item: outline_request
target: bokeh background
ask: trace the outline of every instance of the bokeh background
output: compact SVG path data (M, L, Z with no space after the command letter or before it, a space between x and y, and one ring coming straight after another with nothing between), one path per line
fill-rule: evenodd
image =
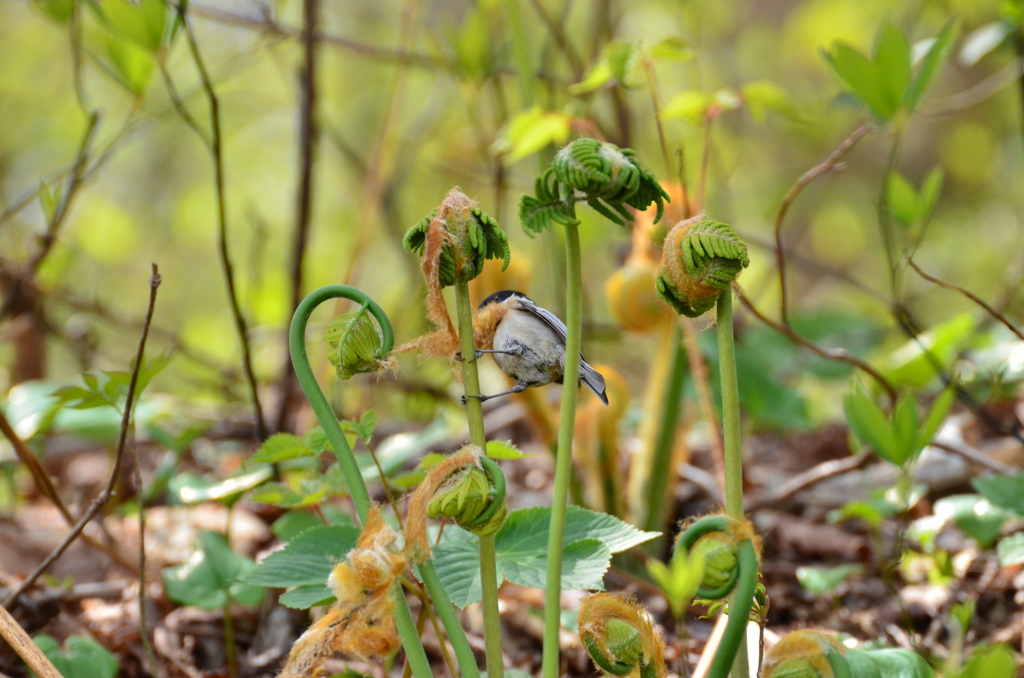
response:
M749 239L752 263L741 279L752 301L775 316L779 297L772 239L775 213L788 187L869 117L833 75L821 53L840 39L867 53L882 22L893 21L915 42L935 36L954 16L961 26L952 57L908 126L896 167L915 187L936 167L943 171L942 190L916 259L924 268L1022 316L1019 282L1024 265L1024 151L1019 74L1012 38L988 44L975 34L1013 11L999 0L849 0L677 2L516 2L520 32L509 19L509 4L491 0L324 1L319 4L311 221L300 290L345 281L367 290L392 314L400 342L425 330L419 262L401 248L401 236L457 184L502 224L513 242L513 275L492 286L524 286L536 300L560 312L563 282L559 235L529 240L517 225L516 201L567 134L590 133L636 149L642 161L667 183L675 179L680 146L691 194L699 184L706 137L709 141L705 210ZM207 101L184 34L149 51L123 26L82 5L72 19L60 0L8 0L0 5L0 258L8 279L37 251L46 226L39 185L59 194L78 153L91 111L99 113L84 180L38 273L39 315L8 322L0 339L0 389L28 376L70 384L82 370L124 367L133 352L145 303L151 261L163 275L151 351L170 350L174 358L154 387L191 403L244 403L247 396L217 248L217 204L210 153L169 97L169 81L205 135L210 130ZM254 365L269 411L285 366L285 329L292 307L292 258L298 218L303 55L301 2L192 2L189 16L221 107L228 243L242 309L249 323ZM789 211L784 231L790 260L790 302L798 318L826 312L838 318L846 344L868 356L886 356L907 340L888 311L889 289L876 209L891 137L885 126L862 140L836 171L810 185ZM603 287L629 250L629 233L584 208L586 350L595 360L615 365L639 383L651 346L616 328ZM785 417L764 414L766 425L810 427L838 416L841 391L802 369L803 354L741 312L751 362L765 353L763 399L799 398ZM653 61L671 166L661 154L648 74L641 66L628 82L609 81L589 92L571 88L592 70L611 40L673 55ZM742 101L716 118L709 134L685 115L687 96L695 90L730 102L747 84L772 82L786 104L758 115ZM967 299L907 274L901 300L927 328L976 309ZM447 368L408 360L398 380L444 390L451 382ZM415 397L389 402L417 420L432 416L432 400ZM516 54L517 38L536 70L533 93L525 94ZM35 373L19 373L19 347L46 346ZM102 0L108 15L139 9L128 0ZM979 348L996 340L973 334Z

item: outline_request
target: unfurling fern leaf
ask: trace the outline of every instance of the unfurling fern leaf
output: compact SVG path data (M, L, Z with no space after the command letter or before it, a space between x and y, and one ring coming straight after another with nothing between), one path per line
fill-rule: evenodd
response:
M662 217L664 201L671 200L651 173L638 163L632 149L621 149L613 144L583 137L571 143L556 154L551 167L536 181L535 196L524 195L520 202L520 216L524 229L532 236L549 228L552 222L567 224L579 223L574 216L574 203L579 192L589 205L609 220L622 226L633 218L626 205L642 211L652 203L657 205L656 223Z
M749 265L747 247L728 225L699 216L679 223L666 237L656 284L658 295L679 313L691 317L696 317L713 308L721 292L727 290L743 268Z
M434 221L440 219L438 226L445 233L438 233L436 237L442 237L444 241L437 256L438 277L443 287L454 285L459 278L468 281L480 274L487 259L503 259L503 272L510 262L510 248L505 234L494 219L474 206L473 202L455 188L444 203L408 231L403 238L403 247L423 257L427 249L428 234Z

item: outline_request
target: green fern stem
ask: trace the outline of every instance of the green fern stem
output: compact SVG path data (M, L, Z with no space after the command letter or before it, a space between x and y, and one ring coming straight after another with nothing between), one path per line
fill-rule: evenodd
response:
M561 592L562 554L567 506L567 493L571 472L572 450L578 390L581 344L582 320L581 285L581 254L578 228L576 224L565 224L567 291L566 317L567 337L560 424L547 554L545 617L542 668L542 678L557 678L559 673L559 635L561 616L560 596Z
M707 674L708 678L726 678L732 668L733 678L747 678L748 674L745 650L746 630L756 591L759 564L757 552L749 533L750 526L730 516L717 515L704 518L694 523L679 537L674 550L690 550L701 537L717 532L728 534L736 544L736 572L729 575L735 586L730 603L729 618L720 644ZM724 597L733 587L730 583L727 587L715 589L698 588L696 596L713 599Z
M503 678L503 656L501 644L501 632L498 599L495 534L479 535L479 555L481 570L482 608L484 620L486 663L488 678ZM475 359L476 351L475 338L473 330L472 309L468 282L458 280L455 285L457 315L465 394L471 396L480 394L479 376ZM486 450L486 436L483 421L482 404L479 398L467 397L466 405L470 434L470 442L481 450Z
M674 475L670 467L682 397L683 385L688 366L686 352L683 346L680 322L675 320L671 340L672 365L667 377L661 412L660 423L651 464L651 473L648 488L648 505L643 529L650 531L664 531L667 505L668 481ZM648 543L650 549L661 549L665 545L662 537Z
M360 470L335 414L319 385L312 370L307 353L305 337L307 324L314 309L323 302L335 298L346 298L368 307L380 326L382 337L381 357L386 356L392 348L394 339L391 323L379 305L358 289L344 285L329 285L313 291L298 305L291 322L289 338L290 352L294 370L304 392L334 449L361 522L364 522L372 503ZM393 592L396 623L414 678L432 678L432 672L401 585L396 583Z
M733 327L732 300L732 291L728 288L719 296L717 306L717 328L723 413L726 510L729 515L737 520L743 520L743 469L740 412ZM733 666L733 675L739 678L748 676L748 666L745 629L749 611L743 615L743 632ZM754 580L756 584L756 564Z

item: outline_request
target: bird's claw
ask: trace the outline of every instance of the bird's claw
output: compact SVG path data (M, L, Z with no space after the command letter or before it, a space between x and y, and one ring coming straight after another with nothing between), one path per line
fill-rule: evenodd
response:
M461 404L466 405L469 398L474 398L479 400L482 402L487 399L487 396L481 395L467 395L465 394L461 396Z

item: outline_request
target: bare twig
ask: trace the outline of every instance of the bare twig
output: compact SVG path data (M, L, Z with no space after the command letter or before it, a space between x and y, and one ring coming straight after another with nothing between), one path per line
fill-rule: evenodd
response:
M872 366L841 348L827 349L819 346L801 336L787 324L770 319L758 310L748 299L738 283L734 283L733 288L741 303L758 319L789 338L795 343L804 347L824 358L847 363L865 372L877 381L883 388L894 404L897 398L896 390L889 381Z
M774 491L762 497L755 498L746 504L744 512L752 512L764 507L782 502L820 482L852 471L863 467L873 458L870 454L863 452L858 455L820 463L808 470L793 477Z
M908 258L909 265L923 278L944 288L956 291L965 296L980 306L992 316L1004 325L1020 339L1024 341L1024 333L1010 322L1004 315L983 300L975 294L964 288L937 278L926 273L914 262L912 258Z
M40 678L63 678L59 672L26 632L9 613L4 607L0 607L0 634L5 640Z
M713 452L712 457L715 470L715 478L720 490L720 495L724 496L725 473L723 464L724 456L723 444L717 419L715 414L706 365L699 347L697 330L693 320L686 317L681 318L684 333L683 337L687 352L691 373L697 386L701 413L706 422Z
M712 141L712 133L713 121L715 116L706 114L704 126L704 141L698 187L697 192L697 203L695 208L696 212L700 213L704 207L710 160Z
M233 268L228 247L227 232L227 220L223 154L219 100L204 61L183 4L179 4L177 8L179 17L210 108L211 132L210 149L214 167L214 175L218 212L218 248L228 294L229 303L241 346L243 369L248 383L253 404L257 434L260 440L265 440L269 434L260 403L258 385L253 369L247 322L241 310L235 285Z
M843 157L859 139L877 128L875 124L865 123L856 129L825 161L804 173L789 190L783 199L777 214L774 227L776 256L780 285L780 315L782 323L788 323L788 308L785 257L781 234L784 219L789 208L799 194L811 181L835 168Z
M447 69L450 65L429 55L417 53L401 47L394 49L367 44L347 38L318 31L315 35L316 41L338 47L373 60L413 65L426 68ZM190 3L187 10L195 16L222 24L257 29L275 35L300 39L304 31L278 23L268 16L257 18L240 15L207 6Z
M965 445L961 446L933 440L928 444L931 446L959 456L970 462L986 468L999 474L1004 475L1014 475L1019 473L1021 469L1005 464L996 460L991 459L980 451Z
M145 324L140 339L128 387L116 452L107 486L94 501L87 511L83 514L66 537L51 553L3 602L3 607L8 608L50 567L79 536L86 526L99 512L108 500L113 496L124 456L139 376L143 360L144 351L155 306L157 289L160 283L160 277L153 263L153 274L150 279L150 294Z
M1000 70L978 83L959 93L939 98L931 99L922 109L922 114L929 117L938 117L961 112L981 103L998 93L1021 78L1023 61L1019 59L1015 59L1007 64Z
M290 275L291 289L291 310L296 309L302 298L302 279L304 259L308 243L312 210L314 161L320 132L316 112L317 82L317 27L320 12L319 0L303 0L303 24L302 38L304 57L304 67L300 75L300 89L301 93L299 143L299 177L296 203L296 215ZM276 431L285 430L287 420L297 393L297 382L290 357L286 356L276 420Z
M573 72L574 82L582 79L585 67L581 58L571 43L564 29L563 24L555 20L544 6L542 0L531 0L532 5L550 33L555 43L566 58Z

